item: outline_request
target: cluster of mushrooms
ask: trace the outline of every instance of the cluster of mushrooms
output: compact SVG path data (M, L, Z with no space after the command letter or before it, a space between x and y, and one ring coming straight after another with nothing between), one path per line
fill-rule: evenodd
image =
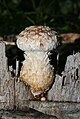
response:
M25 27L25 31L24 29L18 36L17 39L17 44L18 48L20 48L23 52L24 50L24 55L25 61L24 59L23 63L20 73L20 77L21 81L25 82L25 84L30 86L31 91L34 96L38 95L47 91L48 91L53 82L54 78L54 68L50 63L49 55L51 55L50 52L51 51L56 48L56 47L58 43L56 32L49 27L47 26L30 26L26 28Z

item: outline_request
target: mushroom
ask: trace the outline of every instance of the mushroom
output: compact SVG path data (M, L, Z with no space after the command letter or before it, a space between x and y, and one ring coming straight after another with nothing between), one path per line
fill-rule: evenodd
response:
M67 43L65 44L69 43L73 43L78 39L80 39L80 34L78 33L62 33L64 34L60 34L60 36L62 39L62 43L64 44Z
M23 65L20 72L20 77L21 81L25 82L26 85L30 85L32 94L35 96L36 95L38 95L48 90L49 90L49 88L53 82L54 78L54 68L50 63L50 59L47 57L50 55L50 51L54 49L55 48L56 48L58 41L57 43L57 39L56 32L49 27L47 26L32 26L25 28L25 30L20 33L17 37L17 44L18 48L20 48L23 52L24 50L24 54L25 60L23 61Z

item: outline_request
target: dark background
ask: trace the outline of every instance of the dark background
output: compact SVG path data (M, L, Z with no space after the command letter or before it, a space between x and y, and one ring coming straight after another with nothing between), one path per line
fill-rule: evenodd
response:
M0 0L0 36L8 35L13 34L17 34L21 32L25 27L32 25L47 25L56 28L60 33L63 32L75 32L79 33L80 31L80 0Z

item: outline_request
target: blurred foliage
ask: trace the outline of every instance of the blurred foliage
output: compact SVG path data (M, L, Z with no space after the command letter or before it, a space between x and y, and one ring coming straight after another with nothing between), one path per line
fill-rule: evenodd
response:
M80 32L80 0L47 0L0 0L0 36L2 36L12 34L17 34L21 32L26 26L35 25L48 25L52 27L54 27L60 32Z

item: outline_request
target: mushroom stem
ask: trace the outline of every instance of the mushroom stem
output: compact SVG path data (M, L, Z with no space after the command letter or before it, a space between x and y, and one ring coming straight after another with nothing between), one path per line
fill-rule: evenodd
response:
M53 73L53 69L52 64L51 66L49 61L48 54L50 53L46 52L34 51L28 52L26 51L24 55L25 57L25 61L23 61L23 65L20 73L21 74L20 76L21 80L25 82L25 83L30 85L31 87L32 92L34 95L38 95L38 94L43 92L48 89L48 87L52 84L54 77Z

